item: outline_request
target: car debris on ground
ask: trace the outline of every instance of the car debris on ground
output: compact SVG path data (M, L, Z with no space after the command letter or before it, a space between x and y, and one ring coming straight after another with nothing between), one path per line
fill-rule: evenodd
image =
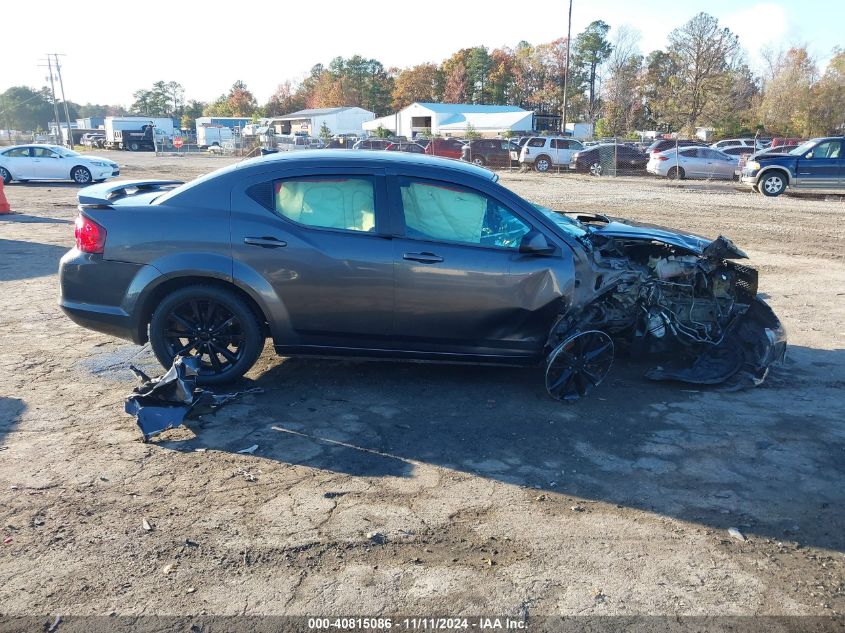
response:
M177 356L169 370L160 378L152 378L136 367L130 366L131 371L143 381L126 400L125 412L135 416L145 443L153 436L182 424L185 419L197 419L202 415L214 412L225 404L245 394L264 392L259 387L238 392L218 395L196 386L196 382L201 362L200 357L185 357ZM259 447L256 446L241 452L252 452Z

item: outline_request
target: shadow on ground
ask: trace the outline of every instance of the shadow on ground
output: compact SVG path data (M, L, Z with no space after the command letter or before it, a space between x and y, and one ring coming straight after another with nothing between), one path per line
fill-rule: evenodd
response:
M70 248L63 246L18 240L0 239L0 281L10 281L33 278L57 273L60 259Z
M845 351L791 347L786 364L776 368L764 386L739 393L644 381L643 366L619 362L605 383L586 399L569 406L547 398L540 370L399 363L280 359L251 383L268 391L230 405L199 423L191 423L195 437L180 441L158 439L162 447L187 452L199 447L231 453L258 443L257 457L362 477L411 477L418 464L431 464L517 485L628 506L722 529L735 526L763 536L845 551L845 534L838 526L845 524L845 405L843 399Z
M34 216L25 214L14 213L7 215L0 215L0 222L6 221L10 222L29 223L67 224L73 224L72 220L40 216Z
M21 416L26 408L25 403L19 399L0 396L0 448L4 445L5 439L8 434L13 431L19 422Z

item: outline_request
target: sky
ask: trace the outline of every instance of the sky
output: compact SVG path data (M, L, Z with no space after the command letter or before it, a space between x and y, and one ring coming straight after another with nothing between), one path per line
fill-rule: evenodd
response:
M209 102L227 91L235 80L243 79L262 104L282 81L302 79L314 64L356 54L379 60L387 67L442 61L460 48L481 45L493 48L525 40L537 45L566 35L568 0L546 0L528 3L511 0L428 0L412 4L397 0L316 0L314 4L254 1L250 3L146 0L142 3L76 0L69 15L66 0L3 3L0 45L0 92L13 85L46 86L47 69L39 67L49 53L60 53L66 98L73 102L131 105L133 91L151 86L156 80L177 81L185 87L186 98ZM738 35L753 68L760 68L762 47L784 48L805 44L823 70L834 46L845 46L845 0L573 0L572 37L599 18L611 25L610 37L623 24L640 32L642 53L665 47L668 33L700 11L707 11Z

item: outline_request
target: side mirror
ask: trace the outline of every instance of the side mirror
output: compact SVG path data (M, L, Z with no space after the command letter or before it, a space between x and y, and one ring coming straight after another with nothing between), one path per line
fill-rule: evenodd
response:
M534 229L533 229L523 236L519 246L519 252L524 254L547 255L554 253L555 247L548 242L544 234Z

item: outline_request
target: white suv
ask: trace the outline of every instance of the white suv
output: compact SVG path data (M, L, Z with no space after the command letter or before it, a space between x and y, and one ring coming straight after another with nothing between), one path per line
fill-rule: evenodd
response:
M522 147L518 159L521 165L533 165L535 170L539 172L545 172L555 166L562 166L568 168L573 154L585 148L579 141L561 137L532 137ZM512 152L512 158L516 159L516 152Z

